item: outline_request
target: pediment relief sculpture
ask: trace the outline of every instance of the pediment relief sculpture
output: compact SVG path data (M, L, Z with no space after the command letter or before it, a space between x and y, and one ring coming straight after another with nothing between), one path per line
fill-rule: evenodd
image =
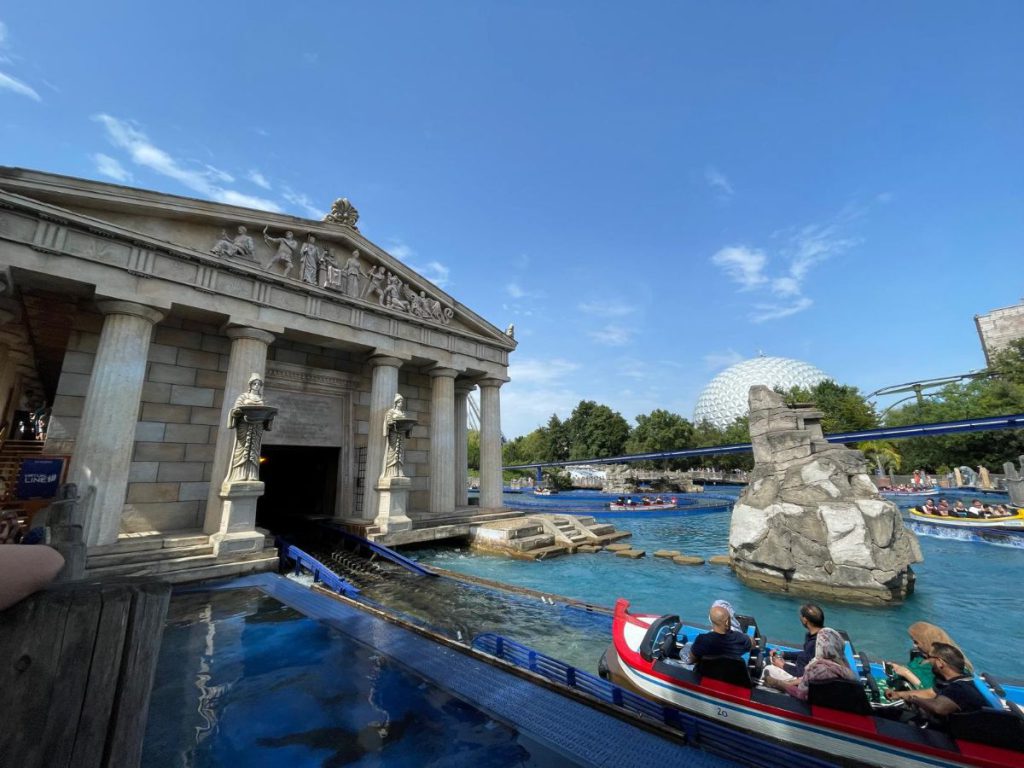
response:
M324 217L323 221L329 223L334 223L349 227L356 231L359 231L356 225L359 218L359 213L347 198L340 198L335 200L329 213Z
M366 264L359 250L354 250L341 267L328 244L318 244L315 234L307 233L305 242L300 244L293 231L287 230L279 235L272 234L267 225L262 230L264 245L271 250L271 256L265 267L266 271L292 279L294 266L299 265L298 279L305 283L343 294L350 298L374 303L381 307L405 313L417 318L448 325L454 317L454 310L427 294L425 290L417 290L381 264ZM256 246L244 225L239 225L235 237L230 236L225 227L209 252L218 257L239 258L249 261L263 261L256 255Z

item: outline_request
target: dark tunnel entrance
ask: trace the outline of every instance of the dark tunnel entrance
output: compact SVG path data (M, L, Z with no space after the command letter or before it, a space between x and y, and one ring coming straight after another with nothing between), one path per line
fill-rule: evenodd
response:
M264 495L258 500L256 520L257 525L277 533L284 533L293 528L297 520L311 516L334 516L340 448L263 445L259 479L265 483Z

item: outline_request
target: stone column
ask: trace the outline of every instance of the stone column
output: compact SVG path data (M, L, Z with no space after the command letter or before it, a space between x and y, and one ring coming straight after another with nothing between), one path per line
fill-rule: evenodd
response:
M455 507L468 506L468 421L467 410L469 393L476 387L471 383L463 381L455 383L454 392L454 444L455 448L453 468L455 503Z
M451 468L455 460L454 422L454 381L459 372L450 368L439 367L428 371L433 380L431 403L430 442L430 482L429 513L437 515L451 515L455 508L455 498L454 475Z
M229 469L235 432L226 426L236 398L248 389L248 380L252 373L265 374L268 347L275 339L274 335L264 330L248 327L227 327L224 334L232 341L223 396L205 517L204 532L210 535L219 537L214 546L233 528L229 516L224 514L224 504L219 492Z
M154 308L125 301L99 301L96 306L105 316L68 475L71 482L76 483L84 508L85 542L90 546L117 543L125 497L149 349L153 327L165 314Z
M383 431L385 413L392 407L395 395L398 390L398 373L403 361L397 357L381 354L372 356L369 360L372 370L371 398L367 442L366 462L364 478L363 500L360 518L369 521L374 520L378 513L378 497L377 484L381 473L385 450L385 438Z
M478 381L480 389L480 451L481 455L480 484L480 505L482 509L496 509L502 507L503 480L502 475L502 453L500 419L500 404L499 389L506 380L501 378L486 378Z

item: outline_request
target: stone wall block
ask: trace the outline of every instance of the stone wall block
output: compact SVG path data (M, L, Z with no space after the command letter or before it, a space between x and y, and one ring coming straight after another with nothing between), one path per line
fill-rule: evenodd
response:
M181 348L200 350L202 341L202 334L198 332L179 329L167 326L169 325L166 321L156 329L153 341L156 343Z
M126 505L122 517L122 530L127 533L136 533L196 530L202 528L202 520L200 514L200 501L176 501L175 502L137 503Z
M216 392L211 388L205 388L177 385L171 385L169 402L173 404L190 405L205 407L215 407L215 398Z
M76 417L81 417L84 404L84 397L59 394L54 399L51 411L51 417L65 416Z
M198 482L203 480L203 475L205 464L201 462L176 462L174 463L164 463L160 464L157 478L158 483L173 482Z
M130 483L151 483L156 482L158 470L160 463L153 461L147 461L143 462L137 461L133 461L130 466L128 479Z
M65 395L84 397L87 393L91 376L87 374L79 374L62 371L58 384L58 392Z
M226 383L226 370L222 371L208 370L198 370L196 376L195 385L201 387L219 389L223 389Z
M95 356L93 353L81 352L69 349L65 353L61 373L91 374Z
M190 419L190 411L192 410L189 406L158 403L143 402L141 414L142 421L157 421L167 423L188 423Z
M177 348L169 345L152 343L150 346L148 354L148 361L152 363L158 363L171 365L175 365L178 351Z
M192 443L205 444L210 442L210 427L202 424L167 424L164 436L164 441L171 443Z
M184 460L185 446L179 443L166 443L136 442L134 452L134 460L142 462L148 461L163 462L175 462Z
M174 385L184 385L193 386L195 383L196 373L196 369L160 363L151 363L147 379L149 381L161 383L166 383Z
M217 371L221 360L221 355L216 353L199 350L187 349L179 349L177 357L177 365L187 367L215 371Z
M161 442L164 438L166 425L161 422L147 422L143 421L136 424L135 433L135 440L146 442Z
M186 446L184 457L185 461L194 462L213 462L215 451L215 445L211 440L211 443L203 445L190 444Z
M179 501L205 501L209 492L210 482L181 482L179 492Z
M166 403L170 402L171 390L171 385L166 383L150 382L144 382L142 390L141 400L145 403Z
M221 336L204 334L201 343L201 351L213 352L219 355L228 355L230 351L230 340Z
M179 485L175 482L159 482L155 483L128 483L127 503L146 502L174 502L178 500Z
M95 354L99 345L99 334L94 332L89 332L78 330L74 330L69 334L68 346L68 350L92 354Z
M188 422L192 424L199 424L211 426L219 426L220 412L217 408L210 408L192 407L190 416Z

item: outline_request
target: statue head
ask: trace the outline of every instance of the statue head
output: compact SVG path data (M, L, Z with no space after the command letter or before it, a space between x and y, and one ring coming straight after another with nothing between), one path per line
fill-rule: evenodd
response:
M393 406L401 410L404 405L404 397L400 393L396 393L394 400Z
M247 228L244 226L240 225L237 230L239 235L245 235L247 232Z
M286 231L285 234L285 238L288 239L292 239L293 237L293 232L291 231Z
M253 373L248 380L248 390L258 395L261 395L263 390L264 382L261 376L257 373Z
M308 242L311 243L315 242L315 236L312 234L308 234L307 237Z

